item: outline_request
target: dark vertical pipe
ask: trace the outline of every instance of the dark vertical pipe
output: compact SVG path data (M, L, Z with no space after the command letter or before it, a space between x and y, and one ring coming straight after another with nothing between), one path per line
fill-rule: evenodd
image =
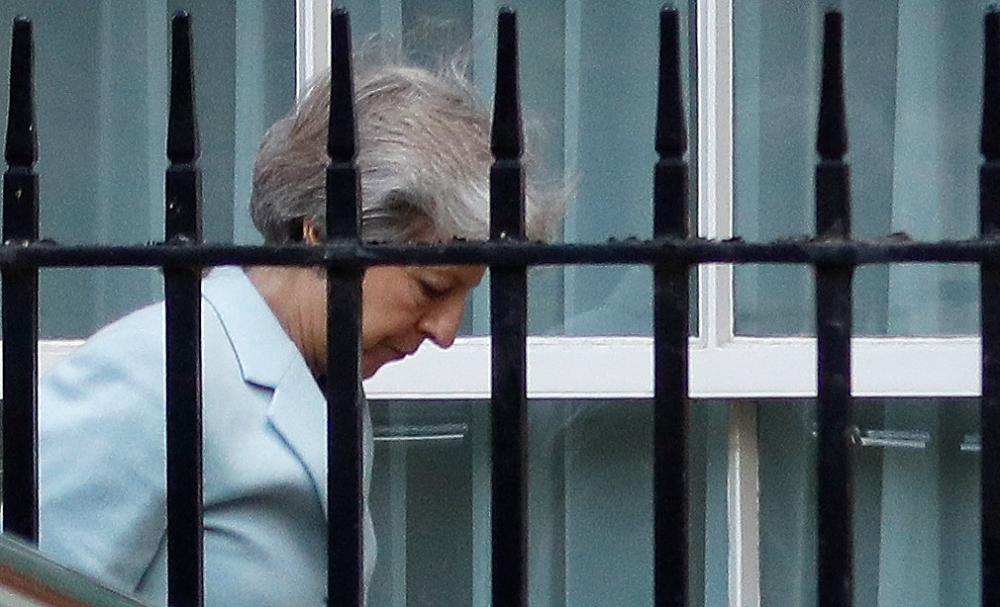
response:
M981 265L982 390L981 409L981 509L982 605L992 607L1000 606L1000 479L996 472L1000 462L1000 264L989 262ZM1000 234L1000 13L992 11L985 16L984 87L981 141L980 145L984 160L980 173L980 234L982 238L996 239Z
M166 357L167 541L168 603L172 605L203 605L202 446L201 383L201 307L200 298L201 268L164 267L166 339ZM167 153L170 162L165 177L165 238L170 246L201 243L200 172L195 165L199 152L195 110L190 16L179 12L173 17Z
M329 267L327 271L328 302L326 395L328 406L328 469L327 488L329 504L328 552L329 566L328 583L329 605L360 606L364 602L363 570L364 554L362 520L363 514L362 476L363 424L359 386L360 373L361 287L362 274L359 270ZM349 15L345 9L336 9L331 15L331 91L327 149L330 159L326 175L326 235L331 240L357 242L360 237L360 184L356 158L357 138L354 114Z
M2 319L3 361L3 530L35 542L38 538L37 422L38 268L7 268L3 270ZM6 244L27 244L38 239L38 177L33 168L38 156L34 118L32 25L30 21L20 18L14 20L11 56L10 95L5 156L9 167L4 176L3 239Z
M689 267L682 264L664 263L654 265L654 530L655 551L654 591L656 607L682 607L688 604L688 567L689 523L686 443L689 424L688 378ZM660 15L659 87L655 146L659 157L655 167L654 188L654 238L685 239L688 235L688 168L684 159L687 143L682 91L680 59L679 14L675 9L664 9Z
M493 459L492 478L492 605L527 606L527 417L526 372L527 273L524 265L493 265L490 284L492 377L491 402ZM496 82L491 142L494 159L490 175L490 236L493 241L523 240L525 236L525 197L523 169L521 159L523 149L521 115L519 100L516 13L505 6L498 15Z
M818 390L818 601L819 607L848 606L852 604L853 569L852 490L850 459L852 407L850 369L850 354L853 265L821 265L816 266ZM847 145L843 84L842 43L842 15L832 12L825 15L821 98L818 123L817 148L820 159L816 169L816 226L818 239L850 239L849 169L843 160Z

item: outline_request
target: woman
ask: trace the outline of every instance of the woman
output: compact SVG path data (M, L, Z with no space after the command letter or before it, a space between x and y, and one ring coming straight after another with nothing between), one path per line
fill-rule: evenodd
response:
M206 605L322 605L326 594L325 400L315 380L326 370L325 273L317 268L254 267L215 269L203 283L203 345L205 585ZM104 328L40 383L40 549L64 563L157 604L165 603L164 329L161 303L131 314ZM436 73L403 65L366 65L360 62L355 83L363 206L362 235L368 241L413 243L486 238L488 231L489 116L456 67ZM326 142L329 84L325 78L313 87L290 115L278 122L265 134L255 167L251 210L254 222L268 243L321 242L324 237ZM454 340L467 294L485 272L481 266L372 267L363 274L362 375L368 378L386 363L413 353L426 338L445 348ZM528 237L545 240L555 235L562 212L561 195L528 188ZM366 584L374 563L374 533L365 511ZM365 421L365 493L370 479L371 428Z

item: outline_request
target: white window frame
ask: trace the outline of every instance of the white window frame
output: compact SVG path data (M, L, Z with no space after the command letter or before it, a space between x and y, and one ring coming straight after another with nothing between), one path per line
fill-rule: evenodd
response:
M816 339L805 337L746 337L733 334L733 265L715 263L699 268L699 331L690 344L690 395L698 399L808 398L816 395ZM699 4L698 147L702 152L698 168L699 236L725 239L733 236L733 61L732 0L704 0ZM854 396L865 397L967 397L980 395L980 341L974 337L861 337L852 339L852 375ZM531 398L631 398L652 397L653 353L652 337L530 337L528 341L528 391ZM390 365L366 383L366 390L373 398L480 399L489 397L489 337L464 337L447 351L428 344L406 361ZM298 56L299 82L304 83L316 70L328 65L330 0L298 0L300 18ZM383 19L398 23L398 2L386 2ZM495 17L487 5L476 13L476 20L491 20ZM575 2L567 2L567 22L572 24ZM567 128L567 143L572 147L572 129ZM492 31L477 24L476 31Z
M693 398L806 398L816 396L815 339L799 337L746 337L733 334L733 273L731 264L704 265L699 271L699 334L690 341L690 393ZM731 0L705 0L699 18L699 149L703 151L699 166L699 235L710 239L732 237L732 57ZM979 337L861 337L852 339L853 395L861 397L978 397L981 393ZM528 391L531 398L631 398L652 396L652 337L530 337L528 341ZM365 385L371 397L379 398L477 399L489 397L489 337L463 337L449 351L427 344L406 361L390 365ZM316 39L329 41L329 20L314 18L330 0L298 0L300 17L299 70L301 80L324 64L315 55L327 52L318 44L304 44L302 32L315 27ZM79 340L44 340L40 345L40 372L46 371L80 344Z

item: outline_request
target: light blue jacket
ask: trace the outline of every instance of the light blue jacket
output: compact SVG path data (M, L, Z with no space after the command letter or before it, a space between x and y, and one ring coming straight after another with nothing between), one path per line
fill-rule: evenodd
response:
M326 491L325 400L300 353L244 273L238 268L219 268L202 283L203 347L205 590L206 606L319 606L325 604L327 511ZM53 558L157 604L165 604L164 320L162 303L134 312L100 331L40 381L40 549ZM374 564L374 536L367 507L365 511L366 584ZM370 481L371 427L365 410L365 495Z

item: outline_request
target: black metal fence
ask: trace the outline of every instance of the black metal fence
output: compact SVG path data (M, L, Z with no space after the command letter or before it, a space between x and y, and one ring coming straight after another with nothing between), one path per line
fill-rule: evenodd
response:
M850 359L852 274L857 265L905 262L969 262L981 265L982 355L982 603L1000 606L1000 411L1000 13L986 14L983 112L980 237L969 241L852 241L842 60L842 18L837 12L825 15L822 85L817 142L815 238L775 243L702 240L689 235L686 139L681 83L678 12L662 11L654 200L654 236L648 241L550 245L528 242L524 238L524 188L515 13L504 8L498 20L497 80L492 140L490 241L422 246L368 245L359 239L359 194L348 16L342 9L332 14L332 90L328 144L326 244L318 246L238 246L201 244L197 129L194 108L189 17L180 13L173 20L165 242L140 246L59 246L39 239L37 152L33 112L32 24L20 18L14 22L0 258L3 280L3 531L38 541L37 424L38 271L40 267L162 266L165 280L168 539L168 596L170 604L202 604L200 349L200 287L202 267L230 264L313 265L328 268L329 367L327 381L329 500L329 605L361 605L363 589L361 425L357 394L361 279L364 267L382 264L483 264L491 267L493 482L493 605L527 605L526 269L531 265L642 264L654 267L654 501L654 594L656 606L688 605L688 534L686 442L689 414L688 388L689 272L703 262L810 264L816 272L818 364L818 605L825 607L852 604L851 390Z

